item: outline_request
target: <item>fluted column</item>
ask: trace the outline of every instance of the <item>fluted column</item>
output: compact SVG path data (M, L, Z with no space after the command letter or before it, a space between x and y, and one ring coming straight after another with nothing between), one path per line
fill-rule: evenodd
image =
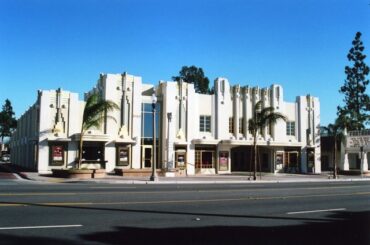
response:
M239 131L239 110L240 102L239 95L240 97L239 91L240 93L240 89L239 85L236 85L234 88L234 135L236 139L238 139Z
M362 158L362 170L364 171L368 171L368 165L367 152L364 152Z
M344 157L344 164L343 169L344 171L348 171L349 169L348 153L349 152L345 152Z

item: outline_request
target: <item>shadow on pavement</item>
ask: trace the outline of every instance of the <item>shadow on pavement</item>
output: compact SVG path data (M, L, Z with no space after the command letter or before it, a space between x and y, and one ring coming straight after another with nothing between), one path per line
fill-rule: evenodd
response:
M71 206L52 206L39 204L23 203L18 203L29 205L48 207L70 208L87 210L146 213L163 214L209 216L214 216L228 218L263 219L297 220L303 223L299 225L271 226L210 226L186 227L153 228L128 226L108 227L109 231L104 231L87 234L79 234L79 241L63 240L57 239L17 235L11 235L0 231L0 244L22 244L26 241L32 244L88 244L92 243L105 244L169 244L173 245L190 244L306 244L353 244L355 245L370 244L370 212L334 212L324 218L318 219L305 216L301 217L242 215L219 214L205 213L177 212L150 210L124 209L116 209L89 207Z
M169 244L173 245L186 244L354 244L358 245L363 244L370 244L370 212L339 212L330 216L333 220L326 222L310 222L295 226L262 227L248 226L214 226L187 228L176 228L178 227L157 229L134 227L127 227L123 226L117 227L115 231L111 232L101 232L80 236L86 241L97 241L106 244Z
M16 174L21 177L25 179L28 179L28 176L22 172L37 172L26 168L24 168L20 166L14 164L8 163L3 163L1 164L0 165L0 173L12 173Z
M83 244L79 241L75 241L64 239L59 239L42 237L32 236L14 235L10 234L6 234L2 231L0 234L0 244L3 245L20 245L24 244L37 245L76 245ZM86 245L90 242L85 242Z

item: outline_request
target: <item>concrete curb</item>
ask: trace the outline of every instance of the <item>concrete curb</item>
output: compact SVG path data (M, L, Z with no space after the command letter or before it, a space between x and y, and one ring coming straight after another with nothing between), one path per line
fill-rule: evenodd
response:
M158 185L175 184L183 185L190 184L257 184L280 183L320 183L343 182L370 181L369 177L361 178L360 176L357 178L341 178L337 179L327 178L323 178L323 176L289 176L291 175L283 176L264 176L265 179L253 181L248 179L250 176L233 175L235 176L209 176L189 177L191 179L186 179L187 177L174 178L168 177L154 182L146 179L132 179L110 178L109 177L98 179L73 179L57 178L45 176L40 176L36 173L29 174L22 172L15 172L5 166L4 166L6 170L12 173L19 179L24 180L33 181L41 183L66 183L64 184L80 183L125 184L151 185L160 184ZM233 180L234 177L239 179ZM195 179L199 177L199 180Z
M316 183L339 182L353 182L370 181L370 179L340 179L332 180L334 179L328 180L290 180L259 180L255 181L249 180L244 181L242 180L234 180L236 181L231 180L227 181L217 180L209 180L197 181L191 180L187 181L179 180L170 181L168 180L162 181L160 180L155 182L147 180L106 180L102 179L96 180L91 179L87 180L74 180L62 182L60 183L84 183L88 182L93 183L116 184L139 184L144 185L146 184L151 185L182 184L252 184L250 185L265 183L265 184L272 183Z

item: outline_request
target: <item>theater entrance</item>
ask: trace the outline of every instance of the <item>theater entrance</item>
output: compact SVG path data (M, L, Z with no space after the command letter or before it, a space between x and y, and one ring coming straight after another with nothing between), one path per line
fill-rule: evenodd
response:
M244 171L253 171L252 160L252 146L238 146L240 147L235 147L231 149L231 171L237 172Z

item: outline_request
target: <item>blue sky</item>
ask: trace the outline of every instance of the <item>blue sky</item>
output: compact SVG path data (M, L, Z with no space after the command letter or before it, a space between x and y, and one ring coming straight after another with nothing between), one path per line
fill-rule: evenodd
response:
M320 97L322 124L332 123L336 115L336 106L342 102L343 97L338 91L345 79L344 68L348 63L346 57L356 32L361 30L366 54L370 52L370 0L364 0L259 0L213 0L163 1L145 0L62 0L30 0L26 1L14 0L0 0L0 105L9 97L18 118L31 105L35 102L38 89L55 89L59 87L82 94L94 86L100 73L121 73L125 71L131 74L142 76L144 83L156 83L160 80L168 80L179 71L183 65L194 65L202 67L212 82L218 76L227 77L232 84L268 86L273 83L282 84L286 101L294 101L296 96L309 94ZM365 60L370 66L370 58Z

